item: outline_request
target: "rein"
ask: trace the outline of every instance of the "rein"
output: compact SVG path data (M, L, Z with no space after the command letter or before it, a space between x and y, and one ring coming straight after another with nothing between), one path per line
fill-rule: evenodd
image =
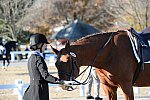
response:
M112 34L110 35L109 39L106 42L102 48L100 46L96 55L95 55L94 59L91 65L89 66L88 64L88 67L78 75L78 77L81 75L90 67L90 70L89 73L87 77L83 82L80 82L76 80L74 78L73 81L75 81L76 83L79 83L74 85L84 85L88 83L87 81L88 80L91 73L91 69L92 69L92 67L94 64L101 50L103 50L108 44L110 42L114 35L114 32L112 32ZM76 66L77 67L77 65ZM91 66L91 67L90 66Z

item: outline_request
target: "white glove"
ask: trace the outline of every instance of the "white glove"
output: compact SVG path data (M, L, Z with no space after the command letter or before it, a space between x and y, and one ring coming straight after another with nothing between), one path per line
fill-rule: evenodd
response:
M70 86L71 85L75 85L76 82L74 81L64 81L64 84L62 85Z

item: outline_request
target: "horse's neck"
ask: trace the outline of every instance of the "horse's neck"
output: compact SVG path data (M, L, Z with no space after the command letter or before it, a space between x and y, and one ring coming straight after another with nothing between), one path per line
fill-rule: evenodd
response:
M86 66L91 65L94 58L93 59L93 54L95 57L94 51L93 53L94 48L96 51L96 46L93 45L92 47L86 44L85 45L73 46L72 48L73 52L77 55L77 59L76 57L77 63L81 66Z
M80 41L75 44L77 45L72 46L72 51L73 49L77 56L77 60L78 58L81 64L81 65L85 66L90 65L96 66L94 65L101 66L97 64L100 64L101 62L105 62L103 63L107 62L102 60L106 60L108 61L106 57L109 57L109 55L112 49L110 48L111 46L110 44L111 40L110 40L112 33L108 33L110 34L100 34L93 37L89 39L85 39L84 41Z

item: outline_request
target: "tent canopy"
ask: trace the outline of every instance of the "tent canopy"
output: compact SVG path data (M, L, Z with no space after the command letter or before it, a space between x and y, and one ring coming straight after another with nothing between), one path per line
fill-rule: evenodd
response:
M148 27L143 30L142 31L143 35L144 34L150 33L150 27Z
M95 28L88 24L87 24L80 20L76 20L74 21L70 24L66 26L66 27L62 29L57 33L51 36L53 37L50 39L57 39L55 40L61 39L65 39L72 40L73 41L85 36L88 35L100 32L99 30Z

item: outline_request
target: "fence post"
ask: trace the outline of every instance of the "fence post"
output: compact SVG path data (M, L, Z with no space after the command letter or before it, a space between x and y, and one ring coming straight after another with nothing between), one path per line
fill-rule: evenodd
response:
M16 78L15 83L17 87L18 100L23 100L23 83L21 79L17 79Z
M85 85L80 85L80 96L85 96Z

